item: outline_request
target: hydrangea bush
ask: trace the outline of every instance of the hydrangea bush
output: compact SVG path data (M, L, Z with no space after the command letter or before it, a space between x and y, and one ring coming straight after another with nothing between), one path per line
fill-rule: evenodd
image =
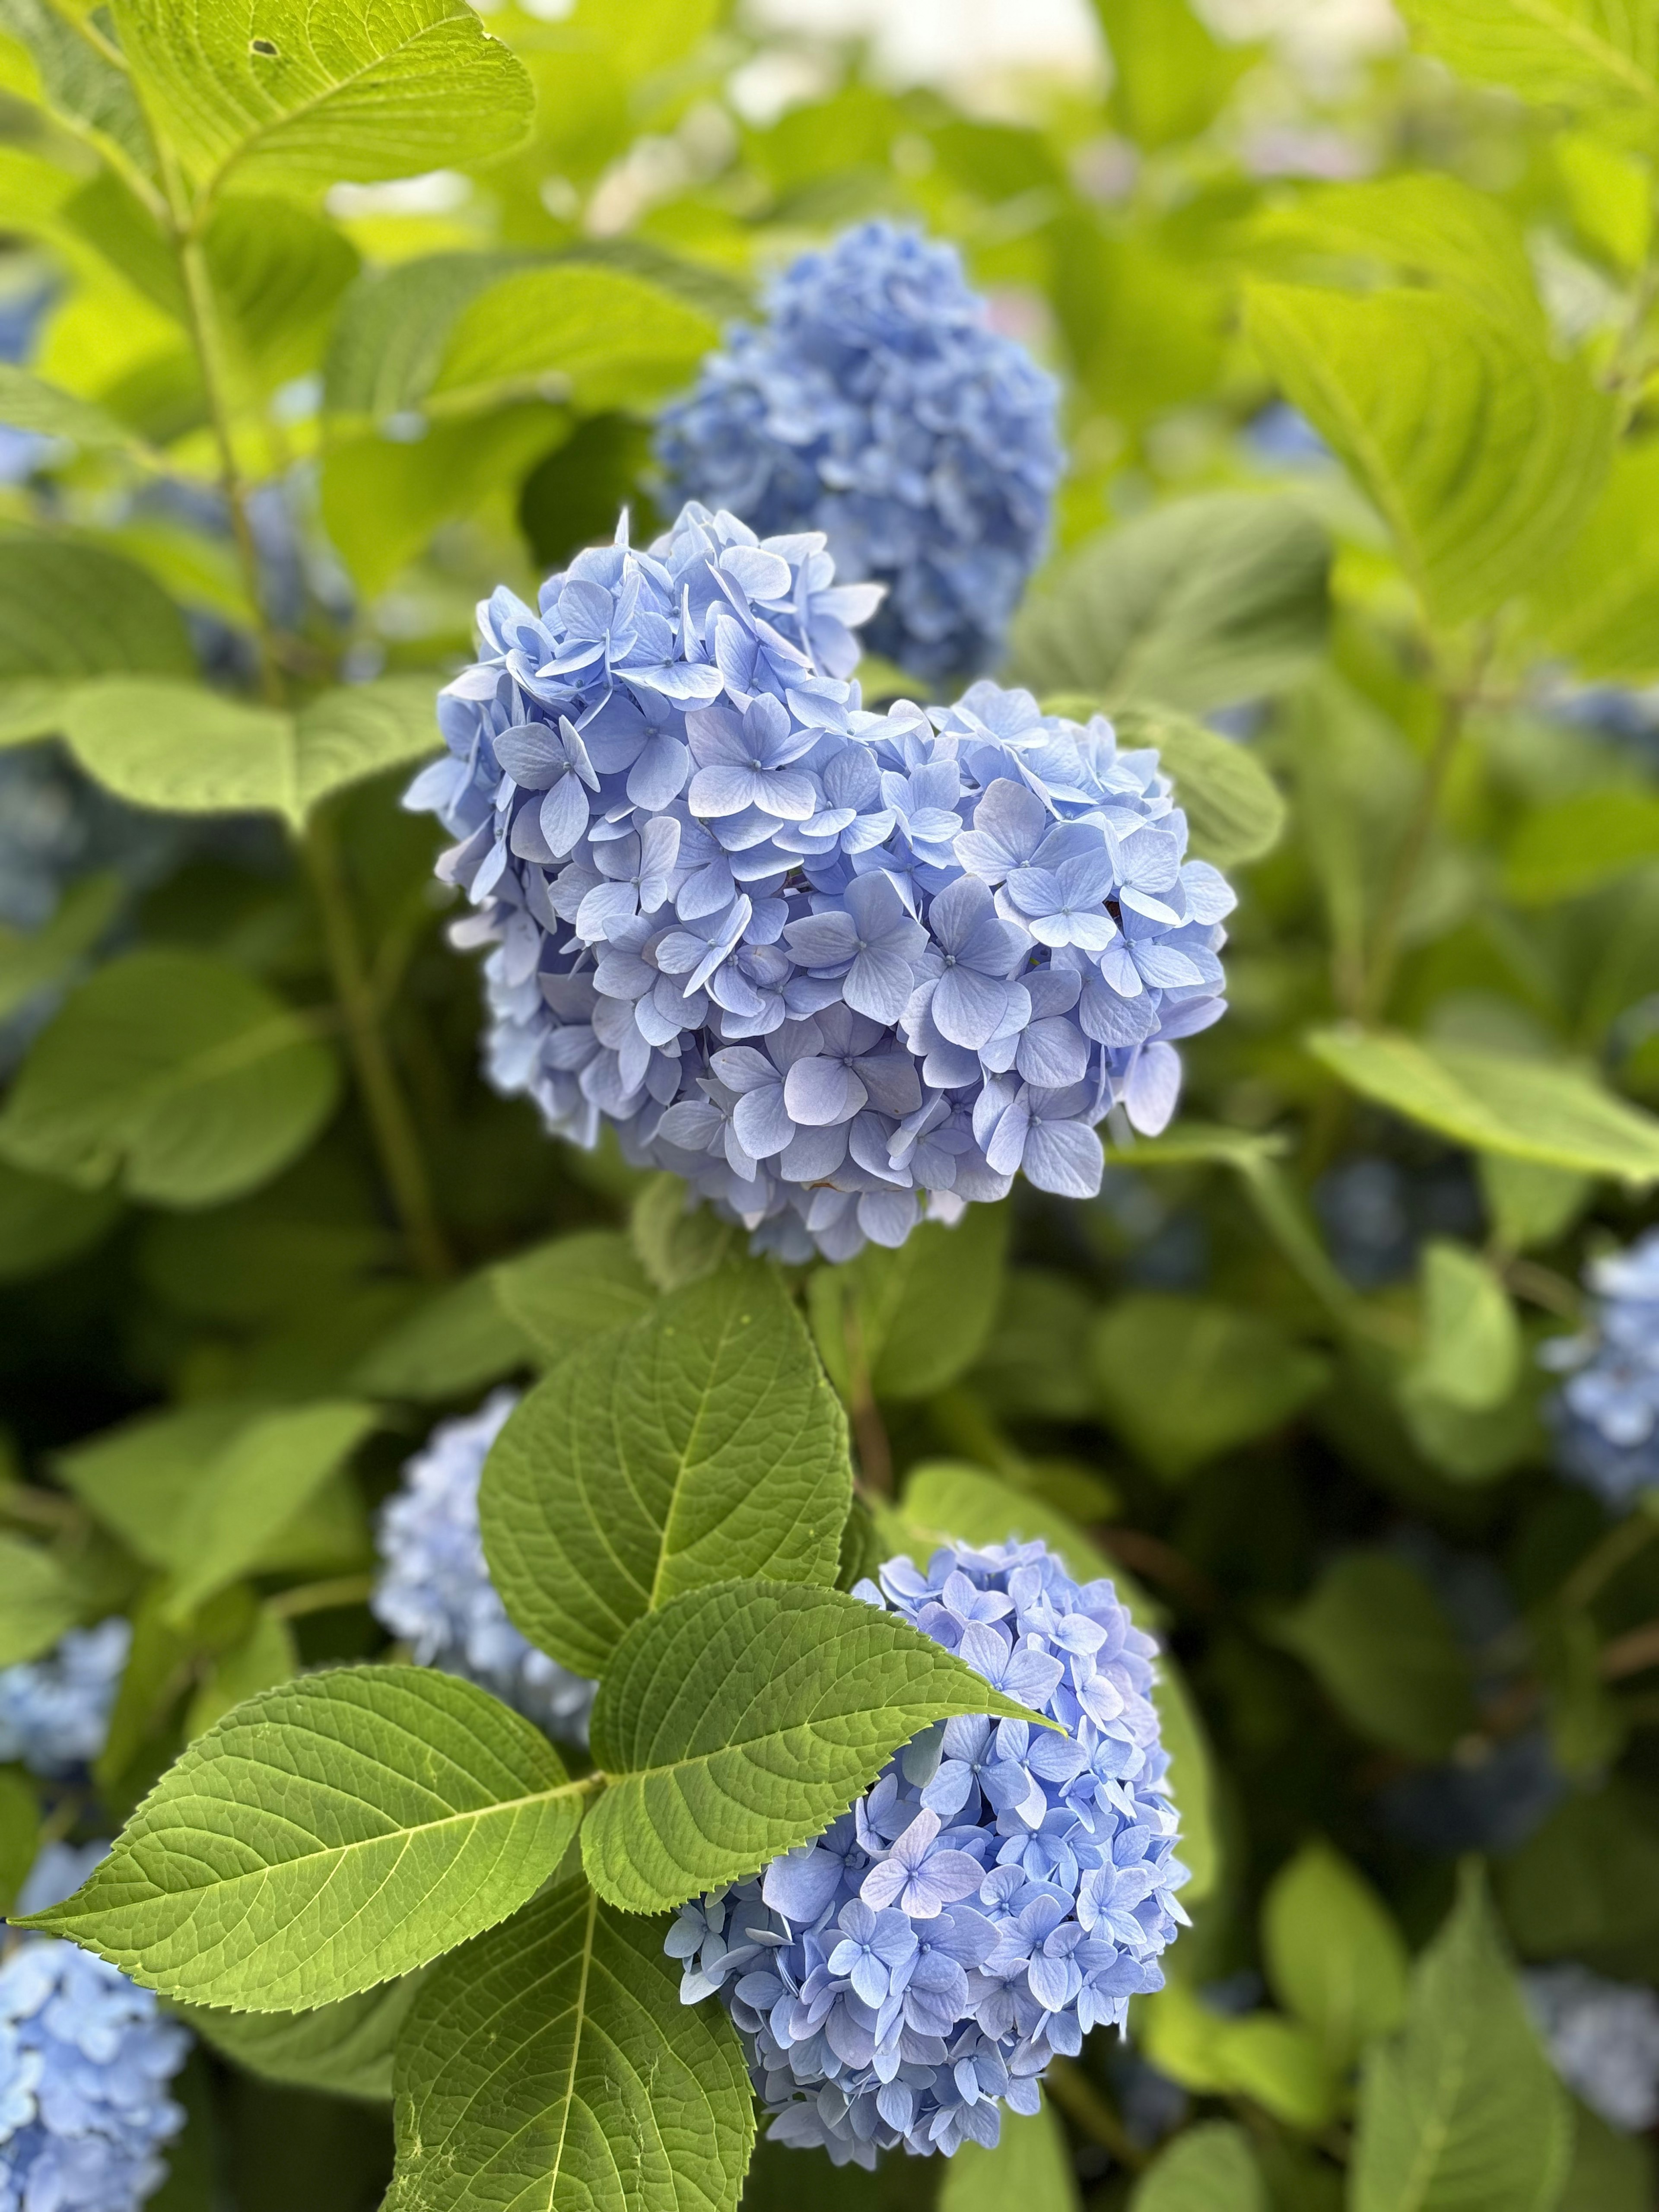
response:
M820 1838L683 1909L665 1945L684 1965L683 2002L719 1995L738 2027L774 2140L872 2166L881 2149L951 2154L965 2141L995 2146L1002 2107L1035 2114L1041 2077L1055 2054L1075 2056L1092 2027L1124 2026L1130 1998L1163 1986L1159 1956L1186 1918L1175 1894L1188 1875L1175 1856L1177 1816L1164 1786L1169 1763L1150 1696L1156 1644L1133 1626L1109 1581L1078 1585L1043 1543L938 1549L923 1572L906 1556L889 1561L854 1594L902 1617L1044 1721L954 1717L912 1741Z
M1530 1969L1523 1977L1528 2003L1559 2073L1577 2094L1613 2128L1632 2134L1650 2130L1659 2118L1659 2000L1650 1988L1613 1982L1577 1964Z
M899 1246L919 1220L1006 1195L1019 1170L1039 1188L1080 1198L1099 1190L1104 1156L1094 1127L1115 1104L1147 1134L1168 1123L1180 1088L1175 1041L1207 1027L1223 1011L1220 945L1234 894L1214 866L1186 857L1187 823L1152 750L1118 748L1110 724L1043 715L1030 695L979 683L951 708L860 708L851 630L876 596L867 586L838 586L821 535L769 538L693 504L647 552L618 538L544 583L535 611L502 589L478 611L484 653L440 702L449 756L418 776L404 803L435 812L459 842L438 864L477 910L453 932L459 944L489 944L490 1078L534 1098L550 1129L589 1146L610 1121L630 1159L672 1170L785 1259L852 1257L866 1242Z
M763 536L822 532L843 577L881 581L888 590L868 633L870 646L920 677L945 679L976 672L994 660L1024 584L1048 546L1051 504L1063 464L1056 428L1058 388L1017 342L994 331L953 247L886 222L869 222L793 262L768 289L764 323L732 325L689 394L662 410L656 454L675 495L738 514Z
M1659 1231L1651 1231L1627 1249L1592 1261L1586 1279L1594 1296L1591 1326L1578 1336L1551 1340L1541 1352L1547 1364L1567 1376L1552 1406L1561 1466L1573 1479L1596 1491L1613 1509L1630 1504L1643 1490L1659 1486Z
M131 1647L132 1623L113 1615L90 1629L70 1629L46 1656L0 1671L0 1760L16 1760L43 1778L62 1778L82 1770L102 1751L114 1702Z

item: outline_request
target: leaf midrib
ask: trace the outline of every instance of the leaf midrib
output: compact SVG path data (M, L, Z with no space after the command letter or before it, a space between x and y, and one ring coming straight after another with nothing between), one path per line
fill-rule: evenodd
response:
M1510 0L1517 13L1558 38L1608 75L1623 82L1647 105L1659 104L1659 86L1635 59L1593 32L1588 25L1547 4L1547 0Z
M575 2083L586 2018L586 1996L592 1963L599 1899L597 1892L590 1887L580 1958L580 1978L574 2003L570 2057L560 2118L558 2136L548 2175L545 2198L547 2212L554 2212L570 2118L575 2096Z

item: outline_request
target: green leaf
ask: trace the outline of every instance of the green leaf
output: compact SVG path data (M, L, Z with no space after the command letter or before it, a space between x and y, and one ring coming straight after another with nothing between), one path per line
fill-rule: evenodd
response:
M1099 1394L1113 1423L1148 1464L1168 1480L1180 1480L1206 1460L1282 1425L1326 1386L1330 1370L1323 1358L1296 1344L1273 1316L1191 1297L1148 1292L1121 1297L1099 1317L1092 1339L1092 1367Z
M120 1174L129 1195L185 1208L216 1203L261 1186L305 1149L333 1109L337 1087L337 1062L295 1014L240 970L204 953L138 951L108 963L79 988L30 1050L0 1121L0 1152L15 1165L96 1187Z
M1578 532L1562 549L1527 611L1531 629L1587 677L1646 683L1659 672L1659 445L1645 444L1621 448L1614 458L1605 487Z
M1276 1638L1306 1662L1349 1723L1375 1741L1425 1760L1443 1758L1473 1723L1474 1708L1469 1665L1442 1609L1423 1580L1403 1560L1388 1552L1348 1552L1328 1568L1303 1604L1276 1623Z
M112 1190L88 1191L52 1177L26 1173L0 1159L0 1283L23 1279L63 1263L93 1245L108 1231L123 1210L118 1195Z
M1499 1939L1478 1869L1464 1872L1457 1906L1413 1972L1408 2014L1400 2035L1372 2048L1364 2067L1350 2187L1352 2212L1554 2212L1565 2179L1572 2124L1566 2098L1540 2047Z
M0 362L0 420L14 428L68 441L89 452L120 450L139 454L144 450L130 430L103 408L48 382L9 362Z
M121 671L190 674L195 663L183 618L167 595L137 565L104 548L68 538L10 529L0 537L0 680L83 678Z
M1615 1968L1630 1947L1659 1934L1659 1799L1641 1785L1616 1777L1594 1792L1574 1792L1565 1798L1522 1847L1502 1863L1497 1876L1505 1920L1524 1954L1536 1959L1583 1958Z
M1053 580L1028 596L1013 625L1011 677L1042 693L1071 690L1100 699L1112 713L1126 704L1152 702L1195 714L1282 690L1305 670L1322 648L1327 623L1328 547L1323 531L1304 507L1291 499L1226 492L1184 499L1088 541L1060 566Z
M392 2095L394 2051L407 2018L430 1972L424 1968L355 1996L300 2013L248 2013L190 2004L176 2008L180 2018L217 2051L266 2080L345 2096L382 2100Z
M40 1809L33 1784L15 1769L0 1770L0 1914L9 1912L37 1856L40 1835Z
M1023 2212L1081 2212L1077 2176L1064 2127L1046 2098L1036 2114L1024 2117L1008 2109L1002 2112L998 2143L990 2150L969 2139L947 2162L939 2197L939 2212L1006 2212L1016 2206Z
M358 271L358 254L334 223L288 198L239 192L216 205L204 242L227 339L239 369L258 391L269 391L316 368L339 300Z
M1589 1204L1593 1190L1593 1179L1579 1172L1553 1168L1498 1153L1479 1154L1477 1164L1484 1206L1500 1243L1510 1251L1552 1244L1573 1224Z
M1520 1375L1523 1350L1518 1318L1503 1283L1480 1255L1449 1239L1431 1238L1423 1247L1424 1347L1410 1376L1411 1387L1460 1410L1477 1413L1492 1409L1508 1398Z
M1193 853L1225 870L1264 858L1279 843L1287 819L1285 801L1259 760L1244 745L1220 736L1191 718L1161 708L1133 706L1119 710L1114 719L1120 745L1127 748L1155 747L1164 771L1174 779L1176 800L1188 815Z
M505 1314L497 1295L494 1269L487 1269L435 1294L375 1344L352 1371L352 1387L371 1395L429 1401L462 1396L528 1365L533 1352L529 1339Z
M1265 1964L1273 1992L1285 2008L1315 2033L1334 2068L1346 2069L1371 2039L1395 2030L1405 2014L1409 1960L1402 1938L1382 1901L1351 1864L1324 1842L1307 1844L1276 1876L1263 1903L1262 1939Z
M420 758L439 749L434 687L428 678L409 675L328 690L295 714L248 705L196 686L116 678L80 686L70 695L63 718L65 735L87 770L118 795L137 805L191 814L270 811L298 828L322 799L386 769Z
M514 1912L551 1873L575 1834L585 1784L571 1783L545 1737L474 1684L428 1669L396 1666L343 1668L308 1677L252 1698L192 1743L152 1792L81 1891L27 1924L73 1938L169 1997L258 2012L291 2011L352 1995L406 1972Z
M1553 133L1555 165L1565 188L1575 228L1596 252L1624 274L1635 275L1647 260L1653 229L1652 190L1649 172L1641 159L1621 150L1589 130Z
M1060 1557L1075 1579L1085 1580L1118 1574L1115 1565L1087 1533L1060 1510L975 1467L958 1462L927 1461L915 1468L906 1478L902 1499L902 1518L907 1526L931 1547L957 1540L978 1547L1041 1539ZM926 1556L918 1556L917 1565L926 1566Z
M1599 888L1659 855L1659 797L1638 787L1586 792L1539 809L1525 817L1504 857L1504 888L1510 896L1522 905L1546 905Z
M603 1897L627 1911L659 1911L723 1881L737 1879L822 1832L875 1777L893 1751L933 1722L957 1714L1030 1718L1032 1715L903 1622L842 1593L793 1585L732 1582L688 1593L635 1623L617 1648L592 1711L592 1745L609 1784L583 1826L583 1859L589 1878Z
M1612 405L1579 363L1557 359L1545 342L1494 319L1461 295L1417 289L1382 290L1360 297L1297 287L1255 285L1248 296L1248 334L1281 389L1349 465L1390 528L1399 555L1433 623L1455 623L1492 611L1532 581L1585 518L1605 477L1612 442Z
M445 1962L424 1988L399 2042L396 2069L398 2158L386 2212L458 2212L486 2203L572 2212L736 2212L756 2129L751 2094L738 2036L719 2004L682 2005L678 1966L663 1954L661 1926L617 1914L578 1875L562 1881L513 1919Z
M56 912L40 927L29 933L0 925L0 1021L42 989L59 981L102 937L123 902L124 888L118 876L105 874L84 878L64 890Z
M250 1696L290 1681L301 1669L294 1634L286 1618L269 1605L260 1607L246 1638L210 1661L202 1682L190 1702L184 1729L187 1739L200 1735ZM175 1613L184 1610L175 1603Z
M123 46L191 172L216 188L234 170L240 187L319 191L337 180L394 178L485 161L509 151L524 138L534 100L529 78L511 51L486 33L465 0L402 0L395 10L363 0L339 0L322 15L303 0L262 0L257 16L233 0L112 0Z
M1343 1028L1314 1031L1308 1039L1309 1049L1352 1089L1399 1114L1480 1151L1487 1151L1593 1175L1614 1176L1643 1188L1659 1179L1659 1120L1607 1092L1586 1070L1517 1054L1412 1038L1395 1032Z
M833 1585L838 1571L840 1535L852 1498L845 1419L775 1268L752 1262L667 1295L645 1319L571 1354L515 1410L489 1455L480 1491L480 1519L492 1577L515 1623L532 1640L578 1674L602 1675L629 1626L682 1593L744 1577Z
M468 303L509 273L532 264L535 257L520 252L486 252L431 254L363 273L347 295L336 321L325 367L324 406L328 416L378 423L418 410L439 370L453 324Z
M1590 110L1607 121L1626 115L1649 134L1659 122L1659 24L1646 7L1625 5L1623 0L1402 0L1401 12L1419 44L1462 75L1512 89L1532 101Z
M1202 2002L1188 1983L1177 1977L1153 1996L1136 2000L1132 2017L1151 2062L1183 2086L1200 2093L1246 2096L1289 2127L1312 2133L1328 2125L1340 2103L1338 2078L1311 2033L1295 2022L1263 2010L1237 2017L1214 2011Z
M710 1208L696 1201L683 1179L664 1170L647 1178L629 1210L629 1242L652 1285L659 1291L672 1291L712 1273L740 1250L733 1224L720 1220Z
M81 1607L76 1590L58 1563L48 1553L9 1534L0 1534L0 1668L34 1658L52 1646L80 1618Z
M592 1337L641 1319L653 1309L653 1295L651 1285L626 1236L615 1231L588 1231L552 1239L494 1267L490 1277L498 1307L545 1362L560 1358Z
M1136 2186L1130 2202L1130 2212L1267 2212L1267 2196L1249 2138L1243 2128L1231 2122L1208 2121L1183 2130L1164 2151Z
M863 1381L878 1400L907 1401L934 1395L969 1367L988 1339L1001 1289L1002 1268L1012 1217L1004 1206L974 1206L955 1226L925 1222L896 1250L869 1244L851 1263L819 1269L809 1279L809 1305L819 1347L844 1395Z
M1094 0L1095 11L1108 40L1112 64L1111 112L1114 122L1137 145L1150 151L1198 135L1211 124L1238 76L1255 58L1250 49L1220 45L1183 0Z
M435 376L420 404L433 415L468 414L527 396L568 402L586 413L654 402L690 380L704 355L719 341L719 325L710 317L656 283L617 270L567 260L508 273L464 306L452 326Z
M1597 2114L1575 2100L1572 2106L1573 2152L1565 2191L1557 2212L1650 2212L1659 2194L1659 2173L1650 2142L1616 2132Z
M72 131L147 172L153 159L151 143L128 77L116 64L98 52L49 0L0 0L0 33L18 40L33 62L43 100Z

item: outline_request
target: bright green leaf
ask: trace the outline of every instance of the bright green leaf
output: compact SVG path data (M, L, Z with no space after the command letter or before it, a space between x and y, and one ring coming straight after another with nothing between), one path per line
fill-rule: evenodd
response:
M1028 597L1013 626L1012 680L1043 693L1073 690L1099 699L1110 713L1128 703L1152 702L1195 714L1281 690L1305 671L1322 647L1327 622L1329 549L1323 531L1302 504L1290 499L1225 492L1184 499L1088 541Z
M1483 1201L1500 1243L1510 1251L1551 1244L1569 1228L1587 1206L1593 1192L1593 1180L1581 1172L1553 1168L1498 1153L1480 1153L1477 1161Z
M1648 8L1619 0L1402 0L1401 12L1419 44L1456 70L1481 82L1504 86L1534 101L1579 108L1611 118L1626 114L1647 133L1659 125L1659 22Z
M394 2050L410 2009L431 1972L424 1968L355 1996L295 2014L252 2013L188 2004L176 2008L180 2017L214 2049L264 2080L366 2100L389 2100L392 2094Z
M1350 2185L1352 2212L1555 2212L1567 2170L1572 2129L1568 2101L1539 2043L1502 1946L1478 1869L1466 1869L1456 1908L1413 1972L1407 2018L1396 2038L1373 2046L1365 2063Z
M349 1668L307 1677L248 1700L189 1747L118 1838L112 1851L75 1895L32 1923L82 1942L167 1996L253 2012L291 2011L354 1994L413 1969L514 1912L553 1871L575 1833L584 1784L572 1784L541 1732L471 1683L425 1668Z
M439 749L434 690L429 678L412 675L326 690L295 714L248 705L198 687L113 678L81 686L70 696L63 719L65 733L85 769L120 796L139 805L191 813L275 811L297 828L323 798L386 769L416 760Z
M822 1832L872 1781L893 1751L933 1722L957 1714L1031 1718L956 1658L900 1620L844 1594L797 1585L732 1582L690 1592L636 1622L617 1648L592 1712L592 1749L610 1784L583 1825L583 1857L589 1878L604 1898L628 1911L656 1911L744 1875Z
M1095 1329L1091 1351L1095 1381L1111 1420L1144 1459L1167 1479L1179 1480L1203 1462L1280 1426L1327 1385L1329 1367L1322 1357L1298 1346L1272 1316L1186 1297L1148 1292L1122 1297L1101 1315Z
M1307 1041L1316 1056L1360 1095L1472 1147L1645 1186L1659 1179L1659 1121L1607 1091L1589 1073L1574 1066L1481 1048L1415 1039L1394 1032L1342 1028L1315 1031Z
M632 1328L607 1335L562 1361L513 1413L487 1460L480 1495L481 1523L492 1577L517 1626L563 1664L586 1675L602 1674L629 1625L684 1592L743 1577L832 1585L838 1571L840 1535L852 1497L845 1418L775 1269L753 1262L670 1294Z
M1268 1889L1261 1913L1264 1960L1274 1994L1318 2039L1334 2068L1346 2068L1374 2037L1393 2032L1405 2014L1409 1960L1402 1939L1385 1907L1363 1876L1327 1844L1310 1844L1281 1869Z
M304 0L263 0L256 15L246 0L113 0L113 13L133 69L161 110L170 135L196 176L217 185L234 170L240 185L287 191L320 190L337 180L398 177L487 160L511 150L524 137L533 100L529 78L511 51L487 34L465 0L337 0L321 14Z
M1423 1580L1403 1560L1388 1552L1355 1552L1345 1554L1326 1571L1309 1597L1276 1624L1276 1637L1307 1664L1346 1719L1375 1741L1423 1759L1443 1759L1474 1722L1474 1705L1469 1665L1443 1611Z
M1491 611L1533 580L1589 513L1607 472L1613 430L1611 402L1578 363L1557 359L1542 337L1522 334L1455 294L1398 289L1358 297L1296 287L1257 285L1249 293L1248 332L1286 398L1301 410L1352 469L1391 530L1401 558L1434 623L1454 623Z
M1647 258L1653 231L1652 179L1645 163L1587 130L1554 133L1553 147L1556 165L1565 187L1575 227L1589 245L1623 273L1636 274Z
M11 679L70 679L122 671L188 675L195 665L188 634L178 608L143 569L113 552L83 541L12 529L0 535L0 684Z
M0 419L11 428L70 441L87 451L121 450L137 453L142 450L131 432L103 408L39 378L9 362L0 362Z
M1523 1350L1518 1318L1503 1283L1482 1256L1448 1238L1429 1239L1423 1250L1424 1344L1421 1355L1411 1374L1412 1387L1461 1410L1477 1413L1492 1409L1509 1396L1520 1374Z
M1291 2128L1313 2133L1328 2124L1339 2104L1338 2078L1311 2033L1297 2023L1264 2010L1237 2016L1210 2009L1186 1981L1176 1976L1153 1996L1136 2000L1131 2018L1147 2056L1159 2069L1183 2086L1200 2093L1244 2095Z
M1263 858L1278 845L1286 822L1285 801L1258 758L1243 745L1220 736L1189 717L1159 708L1132 706L1119 710L1114 718L1119 744L1125 748L1156 747L1164 769L1174 780L1176 801L1188 815L1194 854L1227 870Z
M1130 2212L1267 2212L1267 2196L1250 2143L1243 2129L1231 2122L1210 2121L1184 2130L1167 2147L1137 2185L1130 2202Z
M0 1668L36 1658L79 1620L81 1609L76 1593L62 1568L49 1553L15 1537L0 1534Z
M1659 443L1626 446L1615 455L1604 489L1574 537L1561 548L1527 610L1531 629L1586 678L1650 684L1659 672Z
M1052 2105L1046 2099L1035 2114L1024 2117L1009 2109L1002 2112L998 2143L989 2151L969 2138L946 2164L939 2198L939 2212L1081 2212L1077 2176L1065 2130Z
M78 135L113 149L116 156L147 171L153 157L149 138L130 81L118 66L97 51L49 0L0 0L0 33L18 40L33 64L43 101Z
M97 1187L120 1172L130 1195L185 1208L219 1202L262 1185L307 1146L332 1110L337 1093L337 1065L295 1015L241 971L203 953L140 950L108 963L78 989L30 1050L0 1121L0 1151L15 1165Z
M1524 817L1504 856L1504 888L1522 905L1543 905L1589 891L1659 856L1659 797L1638 787L1585 792L1540 809Z
M1212 121L1236 81L1255 58L1248 48L1220 45L1184 0L1094 0L1095 10L1108 41L1112 64L1111 111L1115 123L1137 145L1149 151L1199 135Z
M395 2078L398 2156L387 2212L458 2212L486 2203L565 2212L736 2212L756 2129L751 2094L738 2036L718 2004L682 2005L678 1966L663 1954L661 1926L616 1913L577 1875L562 1881L514 1918L445 1962L427 1984L399 2040Z

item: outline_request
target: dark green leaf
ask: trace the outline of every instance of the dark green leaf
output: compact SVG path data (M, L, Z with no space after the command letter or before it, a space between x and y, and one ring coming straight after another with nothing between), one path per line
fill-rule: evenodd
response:
M1136 1293L1118 1301L1102 1316L1094 1331L1092 1372L1111 1421L1150 1464L1168 1479L1181 1479L1204 1461L1281 1425L1326 1386L1329 1371L1325 1359L1294 1343L1274 1317L1203 1300L1156 1293Z
M122 1210L118 1194L112 1190L87 1190L52 1177L26 1173L0 1159L0 1281L22 1279L64 1262L96 1243L107 1232Z
M955 1226L924 1222L896 1251L870 1244L853 1261L842 1267L819 1268L810 1279L809 1296L814 1328L825 1361L844 1394L867 1387L877 1398L902 1401L932 1395L963 1373L984 1347L995 1315L1011 1221L1006 1206L974 1206Z
M1330 1697L1352 1724L1376 1741L1425 1759L1443 1757L1474 1722L1473 1697L1468 1664L1440 1607L1425 1583L1401 1559L1381 1551L1348 1553L1326 1571L1310 1595L1277 1625L1277 1637L1312 1669Z
M80 1618L81 1606L76 1591L62 1567L50 1553L15 1536L0 1534L0 1668L34 1658L52 1646Z
M557 1360L595 1335L643 1318L653 1304L652 1286L628 1239L621 1232L591 1230L557 1238L498 1264L490 1273L497 1306L544 1363Z
M234 2012L224 2008L185 2005L175 2008L190 2027L216 2050L264 2079L363 2099L390 2100L393 2091L393 2052L408 2015L431 1970L422 1969L355 1996L296 2014Z

